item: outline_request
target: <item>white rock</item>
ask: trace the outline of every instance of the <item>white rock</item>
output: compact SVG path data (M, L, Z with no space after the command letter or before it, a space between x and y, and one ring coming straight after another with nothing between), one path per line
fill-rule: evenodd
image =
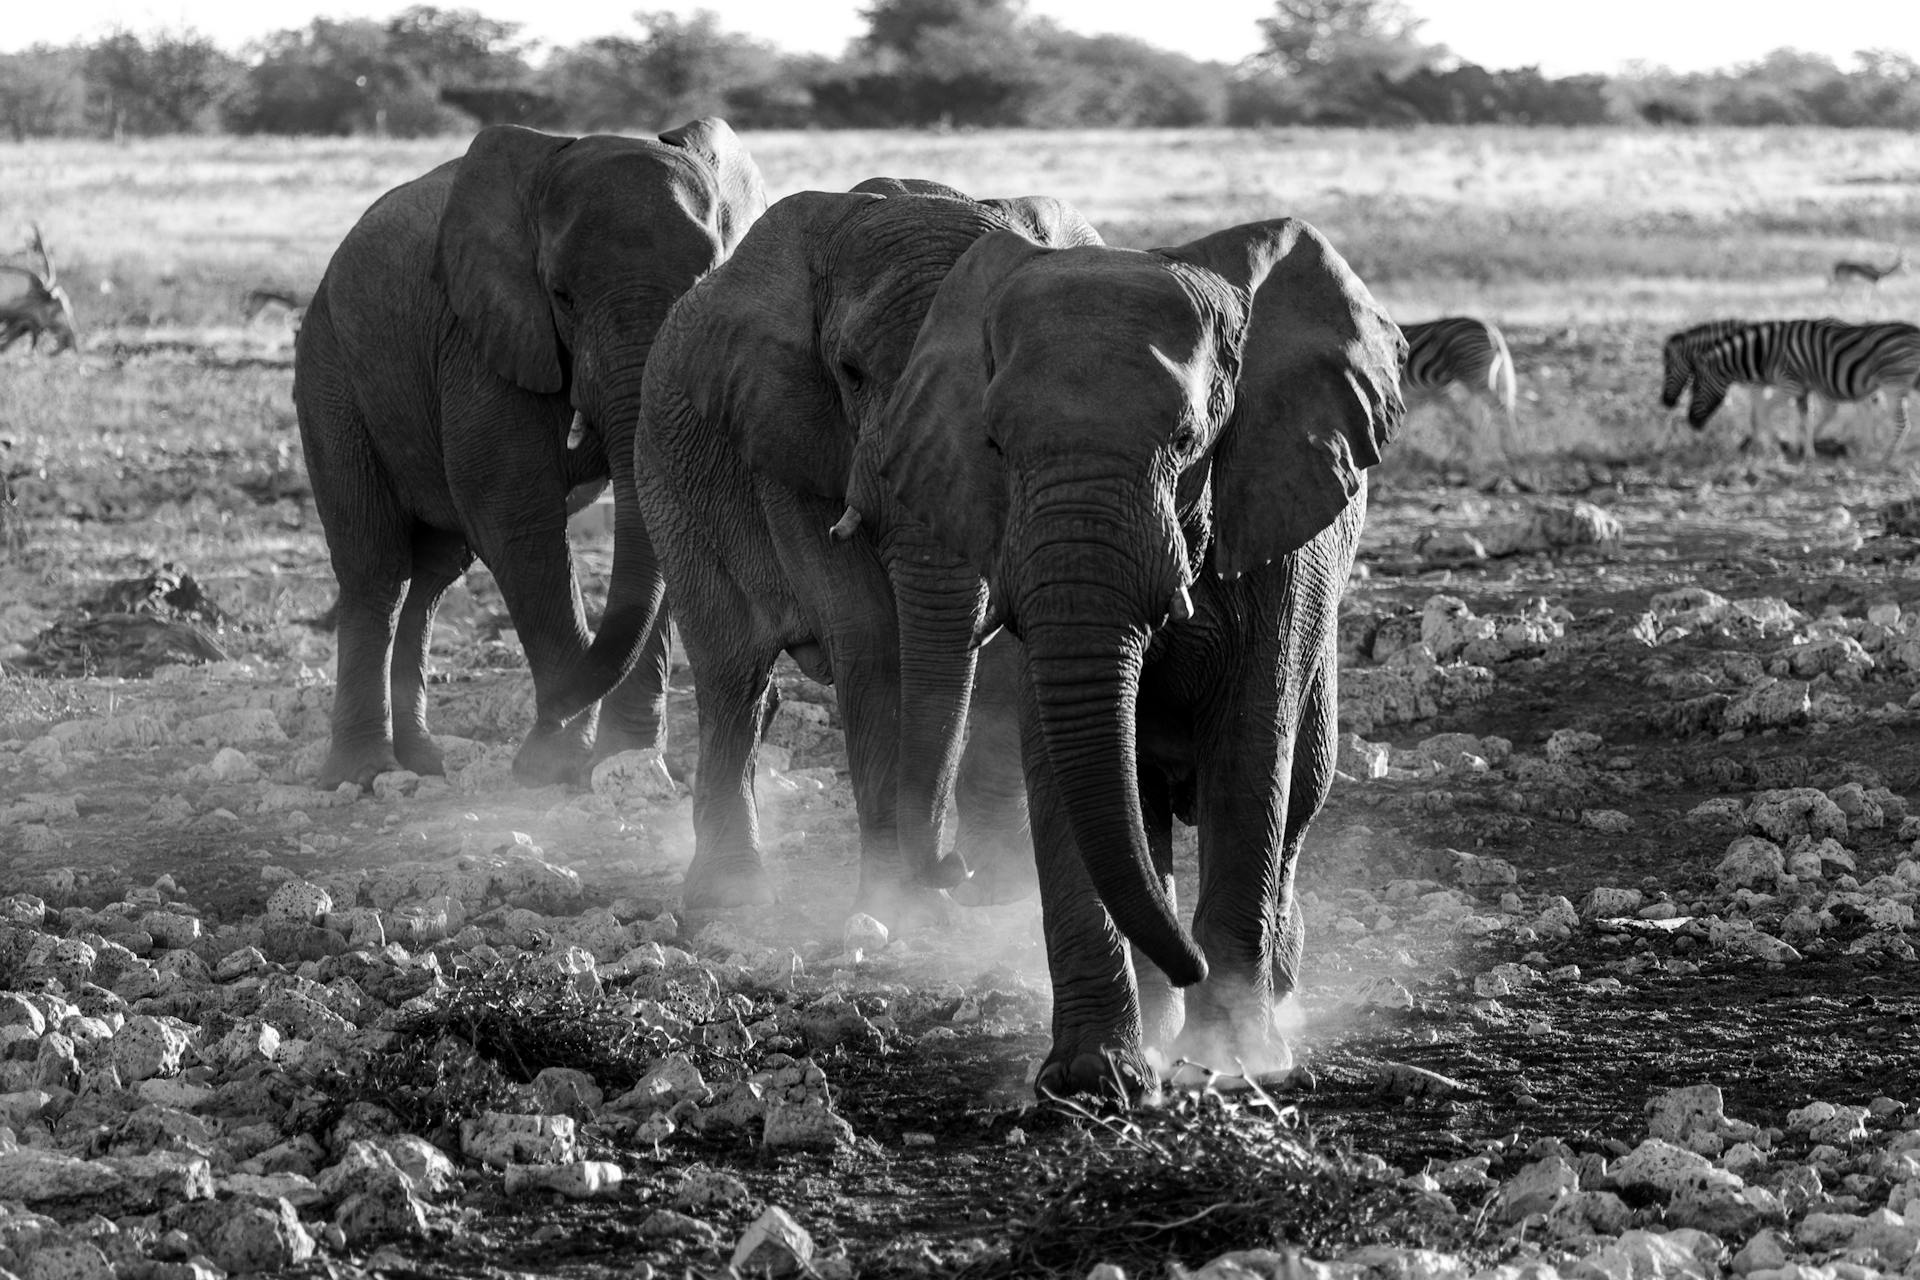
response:
M303 880L294 879L283 882L270 897L266 906L266 914L270 919L311 925L321 923L334 906L331 894L322 887Z
M592 772L590 784L593 793L613 800L616 805L672 803L677 797L677 790L660 750L650 749L621 752L598 762Z
M742 1236L731 1258L731 1267L742 1275L767 1275L783 1277L809 1271L814 1248L811 1236L780 1206L769 1206Z
M886 925L871 915L856 912L848 916L843 927L843 950L850 953L857 950L872 952L880 951L887 946L891 933Z
M1737 1189L1743 1185L1737 1176L1716 1167L1705 1157L1656 1138L1648 1138L1634 1150L1614 1163L1609 1171L1616 1185L1623 1188L1650 1186L1670 1195L1687 1188L1725 1186Z
M211 774L216 780L235 783L255 781L261 777L261 770L246 754L232 747L221 747L216 753L208 767Z
M1561 1199L1578 1190L1578 1177L1574 1169L1565 1159L1555 1156L1526 1165L1512 1178L1502 1185L1499 1196L1498 1211L1504 1221L1515 1222L1532 1215L1546 1213Z
M155 1077L174 1075L180 1070L191 1042L188 1032L171 1019L163 1020L147 1015L131 1017L115 1035L111 1043L112 1061L123 1082L132 1083Z
M462 1154L493 1167L502 1168L511 1163L536 1164L563 1164L577 1160L574 1120L569 1116L512 1114L488 1111L461 1123Z
M1762 837L1743 835L1732 841L1715 869L1718 883L1724 888L1751 887L1771 889L1786 869L1784 855L1779 845Z
M1682 1144L1695 1131L1718 1133L1726 1123L1723 1092L1718 1086L1709 1083L1672 1089L1651 1099L1645 1107L1648 1118L1648 1132L1651 1137Z
M810 1101L791 1103L770 1099L767 1106L762 1143L770 1149L789 1148L828 1150L852 1144L855 1135L851 1125L822 1102Z
M504 1171L503 1189L509 1196L531 1189L549 1190L573 1199L587 1199L616 1192L621 1184L624 1176L619 1164L603 1161L575 1161L562 1164L542 1165L508 1164Z

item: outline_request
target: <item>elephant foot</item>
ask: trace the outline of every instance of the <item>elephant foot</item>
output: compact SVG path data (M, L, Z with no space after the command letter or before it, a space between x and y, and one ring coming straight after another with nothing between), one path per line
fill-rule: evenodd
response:
M869 915L882 922L892 933L906 933L953 922L952 904L939 889L882 877L864 876L852 906L852 911Z
M681 892L683 906L689 910L705 910L770 905L778 901L772 879L757 857L724 865L697 857L689 867Z
M1290 1046L1277 1029L1270 1027L1258 1028L1238 1025L1226 1026L1214 1021L1204 1021L1195 1025L1191 1019L1173 1043L1172 1056L1202 1064L1224 1075L1264 1079L1285 1075L1293 1070L1295 1060Z
M592 753L573 736L565 732L543 733L536 731L517 752L512 767L514 777L521 785L535 787L557 784L585 787L591 777Z
M1105 1044L1081 1042L1065 1045L1057 1043L1040 1068L1034 1085L1037 1096L1092 1096L1124 1106L1153 1101L1159 1094L1159 1078L1139 1044L1127 1042Z
M396 735L394 753L400 766L422 776L444 775L445 767L442 753L430 735L423 732L417 735Z
M592 757L595 762L629 751L657 749L664 746L664 734L657 729L649 730L627 730L607 723L603 720L593 746Z
M375 777L382 773L396 771L405 767L397 757L392 743L382 740L355 746L345 746L335 742L321 768L315 786L322 790L331 790L343 784L350 783L364 790L370 790Z
M963 906L974 907L1004 905L1024 900L1033 896L1038 890L1037 870L1029 852L1018 856L1010 856L991 861L975 869L970 877L948 890L951 899Z

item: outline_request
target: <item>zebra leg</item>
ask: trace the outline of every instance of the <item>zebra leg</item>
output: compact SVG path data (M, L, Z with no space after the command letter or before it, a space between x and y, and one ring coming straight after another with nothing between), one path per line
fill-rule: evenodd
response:
M1910 426L1910 420L1907 401L1911 391L1903 391L1895 402L1895 414L1896 430L1892 441L1883 459L1883 463L1891 462L1901 446Z

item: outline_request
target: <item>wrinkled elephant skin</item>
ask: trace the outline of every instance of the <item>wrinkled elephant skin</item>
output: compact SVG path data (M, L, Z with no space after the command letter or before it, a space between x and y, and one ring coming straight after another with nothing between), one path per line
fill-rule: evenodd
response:
M387 769L440 772L441 758L427 729L424 676L433 616L441 596L477 555L494 574L527 657L536 693L536 723L514 762L517 777L534 783L579 778L590 754L657 744L663 717L668 637L662 575L639 514L630 458L641 376L655 333L673 301L729 251L766 204L757 169L723 121L700 120L653 139L554 136L507 125L480 130L464 155L380 197L342 241L311 303L296 340L295 397L303 445L339 588L337 689L321 785L363 784ZM615 497L615 555L608 605L598 635L589 635L565 531L570 494L611 479Z
M1053 1047L1038 1076L1042 1090L1131 1090L1149 1081L1148 1043L1226 1069L1277 1069L1289 1060L1273 1007L1296 980L1301 939L1292 881L1304 834L1333 777L1337 607L1365 516L1364 470L1377 462L1404 414L1397 381L1403 338L1343 261L1310 226L1286 219L1237 227L1175 249L1043 248L1006 234L982 237L944 279L882 426L880 471L907 509L984 574L1026 654L1020 692L1029 800L1054 992ZM1171 824L1176 815L1198 826L1200 869L1190 933L1172 901Z
M846 740L862 843L856 906L898 926L941 908L938 892L965 875L960 858L939 855L940 828L959 764L987 598L980 574L909 518L873 479L872 436L940 280L972 243L990 232L1058 244L1098 242L1077 214L1046 200L974 201L935 184L877 178L848 193L804 192L773 205L726 262L687 293L661 331L645 380L635 465L646 522L657 540L696 686L701 738L695 797L696 852L682 892L687 907L714 908L772 899L776 887L759 849L751 780L773 663L785 651L811 676L832 682ZM978 794L978 829L1017 833L1020 800L996 778ZM1006 723L975 728L983 744L1012 736ZM987 703L1005 722L1010 705L1003 693Z

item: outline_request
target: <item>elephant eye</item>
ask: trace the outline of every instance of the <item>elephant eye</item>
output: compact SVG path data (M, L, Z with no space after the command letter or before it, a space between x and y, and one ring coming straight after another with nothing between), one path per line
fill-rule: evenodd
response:
M840 374L850 390L857 391L862 387L865 381L865 375L858 365L850 360L842 360L839 365Z
M555 289L552 294L556 306L563 315L571 317L574 307L574 299L568 291Z
M1190 452L1198 442L1198 433L1192 425L1183 425L1177 429L1172 437L1171 443L1178 452L1183 453Z

